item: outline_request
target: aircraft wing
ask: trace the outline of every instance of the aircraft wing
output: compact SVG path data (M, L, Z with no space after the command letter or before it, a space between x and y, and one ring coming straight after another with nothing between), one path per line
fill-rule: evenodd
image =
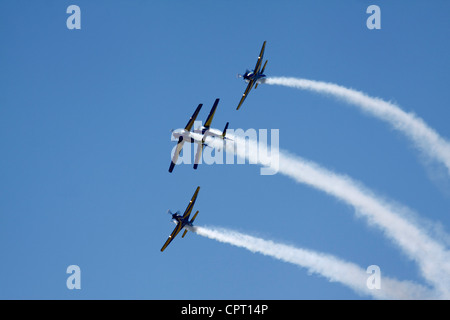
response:
M197 169L198 165L199 164L202 153L202 151L205 145L204 143L199 143L197 149L197 151L195 157L193 169Z
M238 111L244 101L248 94L252 88L254 83L254 80L250 80L248 85L238 105L237 109Z
M264 41L261 51L256 64L254 70L255 75L257 73L258 73L261 66L261 63L263 58L266 42L267 41Z
M185 141L183 137L184 136L180 136L177 144L176 149L174 154L169 168L169 172L172 172L176 163L180 153L183 147Z
M183 218L188 218L191 212L197 197L200 187L199 185L196 190L187 207L183 215Z
M216 110L218 103L220 99L216 99L210 112L208 116L204 125L204 127L208 128L210 127Z
M161 249L161 251L162 253L165 249L177 235L181 230L182 229L182 225L183 224L179 223L177 225Z
M199 104L194 113L191 117L187 124L185 128L185 130L190 131L195 121L198 114L199 113L202 106L202 104Z

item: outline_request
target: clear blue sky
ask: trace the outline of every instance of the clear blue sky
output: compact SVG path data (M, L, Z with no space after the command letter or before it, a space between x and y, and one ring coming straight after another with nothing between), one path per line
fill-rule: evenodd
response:
M189 233L185 239L176 238L163 254L159 250L174 227L165 211L184 210L197 185L202 186L194 210L200 210L196 224L224 227L336 256L365 267L376 263L386 276L424 283L415 264L377 230L354 215L354 209L323 193L281 175L261 176L257 165L200 165L196 172L190 165L177 166L172 174L167 173L174 142L170 140L170 129L183 127L199 102L205 105L198 118L204 121L215 98L221 98L212 126L221 129L228 120L231 128L280 129L280 148L358 180L377 193L405 205L450 232L450 182L440 169L426 164L409 141L386 124L332 98L288 88L263 85L252 91L240 111L234 110L246 86L236 74L253 67L262 44L266 40L267 75L299 77L341 84L399 104L404 110L413 111L444 137L450 139L450 92L449 1L345 1L75 1L1 1L0 12L0 299L366 299L341 284L330 282L299 267ZM66 268L73 264L81 266L81 290L66 289ZM373 3L381 7L381 30L368 30L366 8ZM81 30L66 29L67 9L72 3L81 7Z

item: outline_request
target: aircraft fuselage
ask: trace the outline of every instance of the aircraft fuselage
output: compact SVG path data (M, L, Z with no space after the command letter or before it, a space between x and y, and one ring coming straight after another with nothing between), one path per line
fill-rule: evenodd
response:
M204 136L205 135L200 133L202 132L192 132L184 129L182 130L177 132L173 132L173 136L177 139L178 139L183 136L183 140L186 142L195 143L193 142L200 143L203 141Z
M263 78L267 77L265 75L261 73L256 73L256 75L253 71L249 72L247 71L243 76L244 80L247 82L249 82L251 80L257 81L262 78Z
M181 224L181 226L180 230L186 227L187 226L193 227L193 222L192 224L190 220L189 222L189 218L182 218L184 217L176 213L174 214L172 214L172 220L177 226Z
M184 218L180 215L175 213L176 214L172 214L172 219L174 223L178 225L180 223L181 223L183 228L185 225L189 225L189 220L187 219L182 219Z
M184 129L180 131L175 131L172 133L174 137L174 138L179 139L181 136L185 142L196 143L200 143L204 142L207 136L209 136L218 137L219 135L210 131L209 129L204 127L199 127L201 128L196 129L193 131L188 131Z

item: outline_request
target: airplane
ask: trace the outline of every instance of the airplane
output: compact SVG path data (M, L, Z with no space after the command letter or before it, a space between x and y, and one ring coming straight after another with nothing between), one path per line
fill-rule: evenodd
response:
M263 58L266 42L265 40L262 47L262 48L255 67L253 71L249 71L247 68L246 72L242 75L238 74L238 77L243 77L244 81L248 83L247 87L238 105L236 110L240 110L239 109L250 91L253 87L255 84L255 89L257 88L258 84L262 82L263 78L265 78L264 71L267 64L268 60L266 60L262 69L260 70L261 65Z
M179 211L172 213L169 209L168 213L172 215L172 219L177 224L175 228L161 249L162 253L165 249L178 234L184 227L188 226L192 227L195 219L199 212L198 209L190 221L189 218L191 213L199 191L201 186L198 186L185 211L183 215L179 215ZM189 229L185 229L184 234L183 232L182 238L184 238L188 230Z
M216 99L208 116L204 125L198 128L193 131L191 131L193 125L199 112L202 107L202 104L199 104L184 129L178 132L172 131L172 135L176 138L178 138L178 142L169 168L169 172L172 172L185 142L198 143L197 151L195 157L194 165L194 169L197 169L199 161L201 157L202 151L205 145L208 145L204 142L208 136L217 137L223 139L229 139L225 137L229 122L227 122L224 129L222 133L220 134L214 131L210 130L211 123L213 119L214 115L220 99Z

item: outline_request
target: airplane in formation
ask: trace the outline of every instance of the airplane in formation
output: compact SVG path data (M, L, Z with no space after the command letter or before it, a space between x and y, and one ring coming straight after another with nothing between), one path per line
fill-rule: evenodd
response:
M262 69L261 68L266 42L264 41L262 48L255 67L252 72L247 69L243 75L238 74L238 77L242 77L248 84L246 89L236 109L239 110L242 104L252 88L255 86L255 90L260 82L267 76L263 74L267 64L268 60L266 60Z
M203 148L207 145L205 141L208 136L215 137L222 139L227 139L225 136L229 123L227 122L223 131L221 134L211 130L210 129L213 118L220 99L216 99L208 116L204 125L198 128L193 131L191 131L193 125L201 108L202 108L202 104L199 104L184 129L180 131L172 131L173 136L178 139L178 143L169 168L169 172L172 172L175 166L183 146L186 141L192 143L198 143L197 151L195 157L194 165L194 169L197 169L199 161L200 160Z
M193 227L193 223L199 211L197 210L192 219L190 221L189 219L200 188L200 186L198 186L185 211L183 215L178 214L181 212L172 213L169 209L168 213L172 215L172 220L177 224L175 228L161 249L162 253L165 249L178 234L181 230L187 226ZM188 230L186 228L181 238L184 238Z
M220 99L216 99L204 125L192 131L191 130L196 119L203 105L199 104L183 130L176 132L172 130L173 136L179 140L169 168L169 172L173 171L184 144L186 141L199 144L197 150L194 163L194 168L196 170L204 147L206 145L205 141L208 136L217 137L222 139L226 139L226 133L229 123L227 122L223 131L221 134L214 132L210 130L212 120ZM193 223L199 213L198 209L191 220L189 219L199 191L200 187L198 186L187 207L183 215L180 215L180 212L172 213L169 209L168 213L172 215L172 220L176 225L175 229L171 233L161 249L162 253L184 227L185 229L182 238L184 238L188 230L185 226L193 227ZM239 109L250 91L253 87L257 88L258 84L265 78L264 71L268 61L266 60L261 70L261 68L266 42L265 40L262 47L255 67L252 72L248 70L242 75L237 75L245 80L248 84L246 89L237 107Z

